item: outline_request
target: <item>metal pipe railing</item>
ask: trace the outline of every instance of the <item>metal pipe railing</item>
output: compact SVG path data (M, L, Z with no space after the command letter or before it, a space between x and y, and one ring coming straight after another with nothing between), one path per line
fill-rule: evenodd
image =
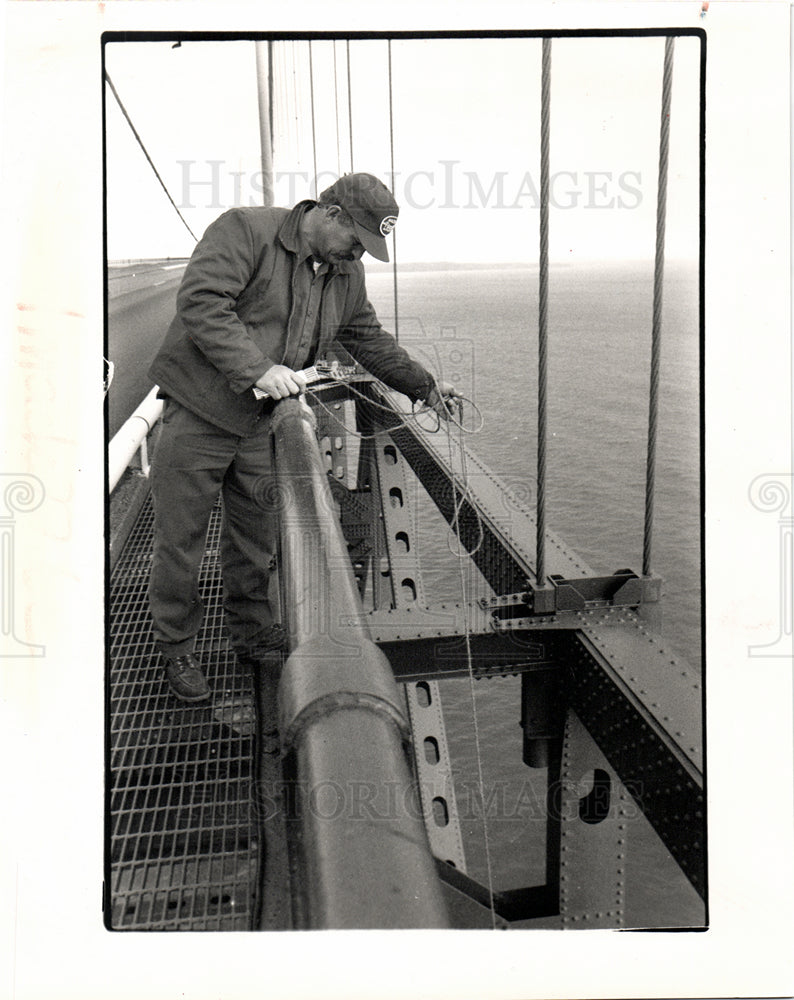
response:
M299 831L294 894L299 924L305 928L416 928L448 926L448 918L423 823L419 797L406 751L410 727L387 659L371 639L363 619L362 606L318 446L313 414L303 399L290 398L277 403L272 420L280 532L280 568L284 617L288 627L290 652L282 674L279 692L281 734L293 778Z
M150 392L114 436L108 445L108 492L112 493L136 453L140 450L142 471L148 476L148 459L146 447L147 435L159 418L163 409L163 400L157 398L158 387L154 386Z

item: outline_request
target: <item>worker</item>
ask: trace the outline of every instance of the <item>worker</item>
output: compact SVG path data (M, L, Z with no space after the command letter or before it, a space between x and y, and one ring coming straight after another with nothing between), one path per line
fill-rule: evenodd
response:
M446 419L455 405L456 389L423 369L381 326L367 296L361 258L366 251L380 261L389 261L386 239L397 221L399 209L389 189L369 173L345 174L314 200L303 200L293 208L242 207L229 210L209 226L189 261L178 293L176 315L149 372L164 400L162 426L153 461L152 488L155 522L149 597L155 643L165 662L166 677L174 696L186 702L201 702L211 697L204 669L195 654L195 642L205 614L199 590L199 573L211 513L220 493L223 503L220 545L224 615L232 648L240 664L253 669L286 644L286 629L275 620L267 594L276 541L269 431L270 416L278 400L303 393L307 384L300 370L323 358L335 339L369 372L414 401L422 400ZM255 387L269 395L259 399Z

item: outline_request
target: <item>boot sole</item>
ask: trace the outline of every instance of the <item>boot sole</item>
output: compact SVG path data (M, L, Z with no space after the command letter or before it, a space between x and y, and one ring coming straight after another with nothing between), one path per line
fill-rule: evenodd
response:
M197 703L209 700L211 695L210 692L196 696L190 696L177 692L174 688L169 685L170 692L179 700L185 703Z

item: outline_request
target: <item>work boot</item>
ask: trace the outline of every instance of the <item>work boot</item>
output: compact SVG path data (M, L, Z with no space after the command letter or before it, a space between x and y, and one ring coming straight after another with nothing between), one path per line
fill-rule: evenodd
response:
M210 690L201 666L191 652L182 655L173 657L166 657L166 674L169 685L173 694L182 701L190 703L207 700L210 696Z
M243 666L251 668L259 668L268 657L287 648L288 632L284 625L275 622L252 646L235 648L235 654L239 663Z

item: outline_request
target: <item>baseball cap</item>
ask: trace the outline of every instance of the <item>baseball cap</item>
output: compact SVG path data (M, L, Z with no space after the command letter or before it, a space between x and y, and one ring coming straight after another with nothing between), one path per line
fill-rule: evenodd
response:
M390 234L396 224L399 208L388 188L374 175L359 172L346 174L321 193L319 201L324 204L336 204L345 209L352 220L357 237L368 253L382 261L390 261L385 237Z

